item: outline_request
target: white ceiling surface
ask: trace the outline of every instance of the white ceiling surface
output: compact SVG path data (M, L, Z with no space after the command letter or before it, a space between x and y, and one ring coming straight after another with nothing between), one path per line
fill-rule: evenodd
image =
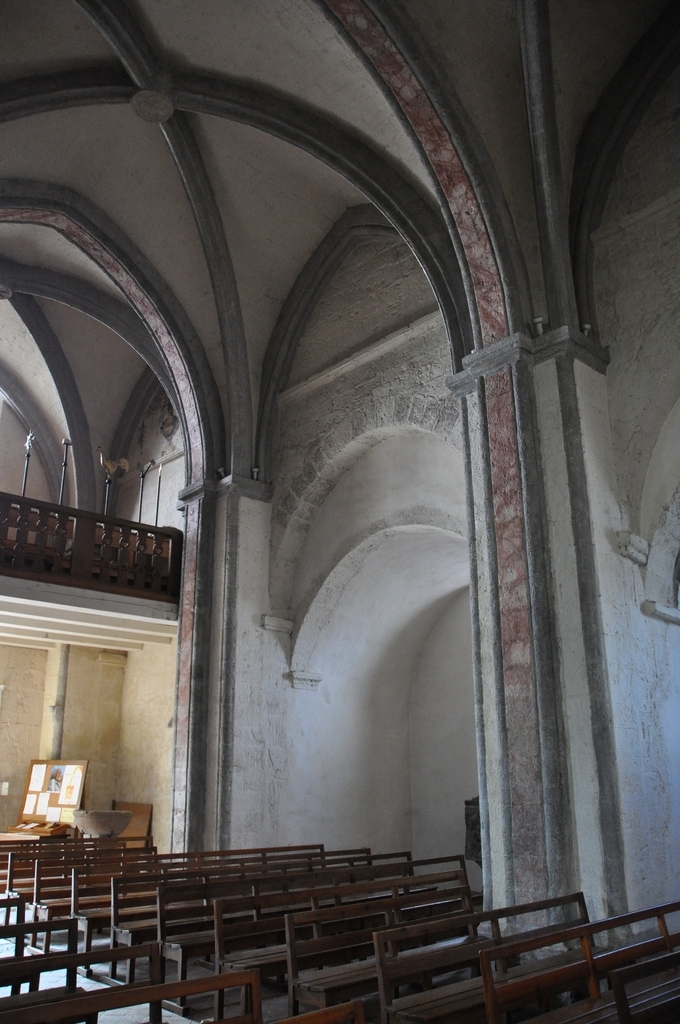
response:
M200 335L219 385L224 388L225 374L211 285L194 219L179 176L158 128L139 120L127 105L69 109L42 114L0 126L0 176L43 180L76 190L105 211L126 233L165 278L188 313Z
M78 588L0 576L0 643L29 647L48 648L60 643L124 650L138 650L147 644L170 644L177 635L177 604L140 598L131 598L125 594L104 594Z
M82 66L112 62L111 50L101 35L72 0L2 0L2 31L0 35L0 76L3 81L35 74L42 74Z
M108 275L84 253L57 231L52 228L39 225L0 223L0 256L25 264L58 272L77 278L98 288L119 300L123 298L122 293Z
M370 139L372 147L389 155L429 190L431 185L424 163L402 124L368 70L313 0L133 0L130 6L143 16L152 38L159 42L175 67L240 78L282 91L341 120Z
M301 269L331 227L348 207L366 202L365 197L341 176L309 155L282 141L251 128L210 116L192 118L223 219L236 275L249 352L251 378L256 403L262 358L282 304Z
M0 361L23 385L35 403L41 410L51 428L53 436L51 441L61 453L61 438L68 435L68 428L59 396L46 364L33 338L9 301L0 301Z

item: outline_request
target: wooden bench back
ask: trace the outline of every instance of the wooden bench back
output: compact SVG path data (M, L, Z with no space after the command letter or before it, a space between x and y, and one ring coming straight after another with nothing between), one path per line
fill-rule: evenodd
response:
M577 892L562 897L469 914L458 914L382 930L373 936L383 1021L385 1020L395 987L419 974L432 976L445 973L461 964L461 951L466 942L472 943L471 956L476 960L477 950L484 945L506 944L513 936L504 935L502 925L511 923L536 930L539 916L548 917L569 916L569 921L588 922L588 915L583 892ZM550 923L539 929L542 934L555 932L564 926L559 923Z
M430 919L439 907L448 918L473 911L471 894L467 886L456 885L448 888L427 891L405 892L363 902L354 901L338 906L285 915L285 927L289 981L299 976L300 971L340 963L350 959L363 959L374 956L374 932L393 925L409 913Z
M156 916L158 886L173 878L181 882L202 882L203 876L198 870L178 870L174 868L165 871L153 872L133 876L129 875L112 876L110 880L111 918L112 927L125 927L126 922L139 916L142 911L146 912L144 916Z
M354 1001L305 1013L302 1017L298 1016L291 1017L280 1020L277 1024L297 1024L301 1019L304 1024L364 1024L365 1020L364 1005L361 1000Z
M66 990L76 993L78 968L88 968L96 964L107 964L122 960L149 959L149 980L151 984L161 984L162 978L160 951L156 942L117 949L103 948L85 952L49 953L39 956L24 957L21 962L4 963L0 960L0 988L23 983L33 984L35 989L39 989L39 978L41 974L56 971L66 971ZM0 1012L2 1009L2 1001L0 997Z
M15 918L15 923L23 923L25 919L25 907L26 901L24 897L20 895L13 896L3 895L0 898L0 926L4 926L12 923L10 919L13 915Z
M218 993L228 989L243 988L242 1007L245 1011L230 1019L230 1024L262 1024L260 979L258 971L236 971L162 984L135 984L78 994L71 998L34 1006L26 1006L5 1011L0 1010L0 1024L58 1024L64 1020L97 1019L98 1013L149 1003L149 1021L160 1023L161 1002L175 1002L181 997L213 992ZM123 953L129 955L129 947Z
M461 886L461 870L456 870L412 877L408 876L387 880L367 881L248 896L229 896L214 900L216 955L220 959L230 952L258 945L273 945L285 942L285 915L329 907L336 907L348 903L378 899L407 897L406 903L415 899L414 893L419 893L416 903L428 899L434 904L450 898L458 898L453 891L463 890L469 892L466 886ZM255 927L255 922L261 922L261 926Z
M136 875L147 872L155 866L154 857L143 848L134 848L115 855L110 852L94 860L56 862L40 860L35 865L32 903L43 905L57 902L70 904L72 900L74 872L81 878L90 874L110 879L113 875Z
M77 921L73 919L66 920L41 922L17 923L0 927L0 938L7 941L14 940L14 957L23 957L26 950L25 941L27 937L41 934L45 936L44 953L49 951L49 937L56 932L67 932L67 952L76 954L78 939ZM31 952L36 952L36 947L31 947Z
M580 983L587 983L590 994L594 999L600 995L600 982L608 977L611 971L634 964L642 958L672 951L680 942L680 932L670 933L666 917L680 912L680 900L595 922L571 925L542 936L531 936L504 943L502 949L493 946L481 951L480 956L489 1024L499 1024L508 1009L535 1001L538 997L570 990ZM540 959L535 973L513 979L506 976L502 966L507 957L536 956L536 951L568 943L580 944L581 956L575 962L553 969L540 967ZM656 933L630 941L622 941L620 936L637 926L655 926ZM494 970L494 964L502 968Z
M653 958L642 963L612 971L610 977L620 1024L675 1024L680 1018L680 953L676 952ZM638 990L642 981L647 982L643 999L630 999L627 988L628 984L635 984Z

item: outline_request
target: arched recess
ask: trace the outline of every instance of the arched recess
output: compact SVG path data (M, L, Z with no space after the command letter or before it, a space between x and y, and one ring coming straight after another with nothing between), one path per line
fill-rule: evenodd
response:
M214 538L215 492L215 467L223 464L225 431L217 389L201 345L188 317L168 287L134 244L101 210L70 189L38 182L0 180L0 222L38 224L56 230L96 263L114 282L146 326L178 398L177 411L185 436L185 489L180 495L185 505L183 580L180 608L178 675L176 697L173 827L173 845L194 848L203 844L205 817L204 797L207 771L205 743L208 709L207 679L210 642L212 558Z
M449 836L456 813L461 824L464 798L475 794L476 767L469 617L465 634L469 566L466 539L437 527L413 524L377 531L339 562L308 609L299 634L297 647L304 646L309 654L309 666L319 683L315 691L293 687L283 732L290 737L289 762L277 781L277 812L282 836L325 834L333 843L343 835L354 844L371 840L378 848L420 848L424 837L414 835L414 811L418 811L419 791L414 801L412 766L422 751L411 750L411 703L423 696L417 689L420 659L428 640L458 594L461 600L462 630L453 643L462 645L462 662L467 658L468 674L458 677L450 646L442 651L442 672L449 677L448 699L438 710L439 721L446 719L454 735L456 715L465 720L467 737L465 782L458 783L455 764L442 764L449 799L437 809L443 837Z
M13 293L19 293L52 300L73 307L107 326L133 348L150 367L167 390L172 390L173 386L163 362L159 356L153 339L144 322L127 303L117 299L88 282L72 276L41 267L28 265L0 257L0 281Z
M32 430L36 436L34 444L35 452L44 470L50 491L50 500L56 503L59 495L60 465L52 445L45 445L41 439L52 437L52 432L42 412L18 378L5 367L0 367L0 392L13 410L27 433Z
M94 512L96 504L96 490L89 425L71 366L65 356L60 343L41 308L32 296L17 293L9 300L34 340L45 362L57 390L64 413L73 447L73 465L75 481L75 500L77 507Z
M261 395L256 438L256 457L262 480L269 482L271 475L272 448L277 420L276 398L279 392L285 390L299 341L326 287L342 263L359 243L368 238L394 238L396 233L384 216L372 204L349 208L336 222L311 256L298 276L283 304L268 344L263 363Z
M310 533L314 527L324 503L341 481L366 456L379 447L403 439L429 448L429 441L446 454L447 464L441 479L441 488L446 495L441 501L427 502L424 495L428 488L428 474L430 458L426 452L419 462L410 461L394 467L403 470L407 479L399 490L397 516L408 516L408 510L402 502L411 494L407 506L417 506L413 514L423 516L426 506L431 512L454 518L446 521L448 526L455 522L465 533L464 488L462 457L442 437L420 424L417 410L409 410L413 421L385 424L361 432L333 456L327 457L323 466L309 466L309 483L304 492L297 497L295 508L289 516L274 555L270 581L270 595L273 608L282 615L295 610L297 603L308 605L320 581L314 582L313 577L321 576L318 569L313 572L310 586L299 587L300 560ZM352 546L352 538L348 537L342 541L347 551ZM371 533L368 521L359 528ZM419 480L423 485L423 493L417 497ZM393 479L401 479L397 471ZM360 538L353 534L354 543ZM296 599L296 588L301 595ZM432 475L429 482L438 479ZM458 489L458 498L453 494Z
M575 156L570 203L570 232L575 284L580 322L592 324L597 330L596 306L594 296L593 271L594 256L591 235L600 227L612 183L623 152L656 94L680 61L680 6L671 2L634 48L612 79L584 127Z

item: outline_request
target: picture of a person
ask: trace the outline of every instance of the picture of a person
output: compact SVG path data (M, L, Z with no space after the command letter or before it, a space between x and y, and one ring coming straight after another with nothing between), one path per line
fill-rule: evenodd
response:
M63 766L53 766L50 772L50 779L47 788L47 792L55 792L60 793L63 779Z

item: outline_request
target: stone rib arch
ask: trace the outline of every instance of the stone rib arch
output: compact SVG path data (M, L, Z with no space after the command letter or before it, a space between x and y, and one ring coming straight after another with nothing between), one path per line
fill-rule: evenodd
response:
M464 543L464 538L454 530L434 524L411 523L385 527L376 526L376 531L360 542L341 559L310 599L302 617L293 632L291 642L291 671L296 672L314 671L314 651L324 630L329 624L333 612L339 603L345 590L362 570L367 559L398 534L423 535L429 534L443 538L448 536Z
M274 519L283 530L274 554L270 582L270 596L272 608L278 612L287 613L290 608L294 573L309 530L322 505L342 477L371 449L387 440L410 434L434 434L451 443L451 430L444 428L444 418L441 414L442 408L454 400L447 397L424 404L412 403L398 419L396 414L390 420L386 417L384 403L372 402L362 411L367 415L354 423L355 433L351 440L343 444L340 437L332 433L308 453L302 470L287 487L274 495Z
M0 182L0 222L37 224L54 229L84 253L112 279L137 315L143 320L178 397L177 411L185 437L185 489L179 493L185 509L182 594L180 600L180 644L176 697L172 845L193 848L201 846L205 828L205 797L207 770L205 738L209 712L207 694L209 673L212 591L210 586L215 530L215 469L224 465L226 431L217 387L198 335L185 311L166 283L126 234L99 208L71 189L43 182L6 179Z
M215 463L222 464L224 441L224 424L216 386L199 339L185 312L166 284L130 240L102 211L71 189L42 182L2 180L0 184L0 222L38 224L55 229L103 269L121 290L132 307L145 323L176 390L187 443L187 484L199 482L212 475Z
M23 426L27 434L31 430L36 434L34 449L44 471L50 491L50 500L56 503L58 499L61 469L59 460L55 453L55 446L44 443L45 439L54 436L40 408L17 377L6 367L0 365L0 392Z
M314 626L310 626L310 616L315 606L333 608L338 601L338 592L344 590L348 582L360 569L367 556L398 531L409 532L439 531L465 539L466 525L463 514L456 514L444 509L433 509L422 506L414 506L375 522L361 532L352 536L345 546L345 551L327 576L315 579L297 608L291 643L291 669L303 671L310 669L309 659L327 616L321 615Z

